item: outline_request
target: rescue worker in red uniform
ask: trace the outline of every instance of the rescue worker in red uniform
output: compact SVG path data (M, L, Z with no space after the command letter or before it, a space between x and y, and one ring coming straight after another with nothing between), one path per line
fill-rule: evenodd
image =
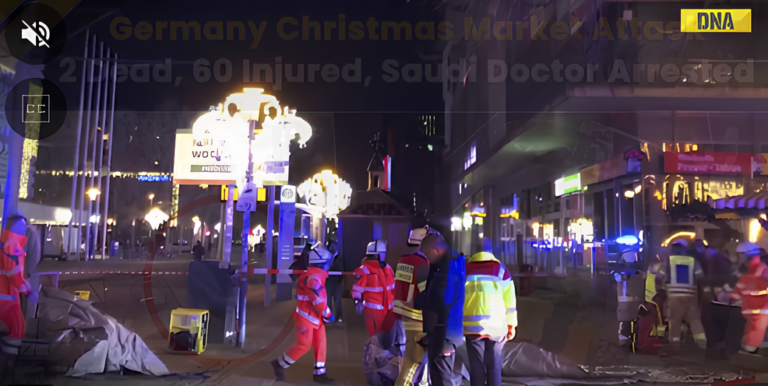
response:
M24 278L25 269L24 265L26 254L24 249L27 239L24 235L26 230L27 222L25 218L20 216L13 216L7 219L6 228L0 234L0 244L2 248L0 252L0 320L8 327L8 333L0 336L0 358L6 363L0 363L0 367L7 365L17 355L26 331L26 325L20 304L20 294L26 294L32 301L36 302L36 294L32 292L29 284Z
M739 244L737 253L744 254L750 259L747 272L740 277L731 295L734 300L742 300L742 315L746 320L741 353L756 354L758 348L763 341L768 323L768 278L768 267L761 261L759 245L749 242Z
M386 240L377 240L368 244L365 258L362 265L353 272L359 278L352 288L351 295L355 301L358 314L363 313L367 329L370 337L382 332L389 332L395 320L395 315L393 311L394 303L394 292L395 286L393 269L385 262L386 248Z
M296 343L292 346L280 357L271 362L275 376L277 381L285 381L284 370L294 363L302 356L308 352L310 348L314 349L315 366L313 380L318 383L330 383L335 380L327 377L325 365L326 357L326 331L324 322L332 322L335 318L328 307L325 283L333 256L320 244L316 244L309 253L309 268L297 278L297 307L294 313L293 317L296 328Z
M410 386L420 384L423 378L418 370L426 352L426 340L423 331L423 320L421 310L416 310L413 303L418 294L425 291L429 272L429 260L417 248L412 254L401 257L397 265L395 276L395 299L394 312L402 323L405 331L406 339L405 352L396 386ZM408 241L409 245L418 247L429 231L427 228L418 228L411 231Z

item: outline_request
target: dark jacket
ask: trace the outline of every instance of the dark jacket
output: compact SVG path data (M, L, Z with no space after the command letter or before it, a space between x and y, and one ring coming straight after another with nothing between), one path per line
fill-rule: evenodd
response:
M197 244L193 247L192 251L194 258L194 260L201 260L204 255L205 251L203 246L201 244Z
M330 271L336 272L337 271L344 272L344 263L343 259L341 255L337 255L332 262L330 267ZM341 275L330 275L326 280L326 285L328 286L340 284L343 282L344 277Z
M447 330L447 339L451 340L456 346L460 345L463 340L463 311L465 294L466 272L466 260L464 254L459 254L450 261L448 280L444 296L445 305L448 309L447 322L446 326Z

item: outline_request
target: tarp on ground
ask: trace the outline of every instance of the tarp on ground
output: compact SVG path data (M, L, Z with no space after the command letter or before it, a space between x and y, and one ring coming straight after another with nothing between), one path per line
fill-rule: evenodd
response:
M709 384L718 381L733 381L741 376L731 371L722 371L703 368L695 365L670 367L634 366L583 366L528 343L506 342L503 352L502 373L504 385L530 385L534 386L565 385L608 385L629 384L641 382L664 383Z
M50 287L43 287L40 299L40 331L46 333L46 339L50 342L49 357L52 366L70 368L66 376L80 377L88 374L115 371L125 368L133 371L156 376L165 375L169 373L166 367L137 334L129 330L112 318L92 306L91 302L76 298L72 294Z
M369 338L365 345L363 361L365 375L369 384L375 386L394 386L398 376L405 349L406 338L402 322L398 320L389 333L380 333Z

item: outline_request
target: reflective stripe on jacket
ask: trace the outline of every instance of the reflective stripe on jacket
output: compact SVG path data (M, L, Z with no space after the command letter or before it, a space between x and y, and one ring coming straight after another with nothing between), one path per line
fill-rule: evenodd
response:
M501 341L507 336L508 326L518 326L515 290L510 273L491 253L479 252L467 261L467 275L465 287L464 318L464 334L486 336L497 341Z
M364 307L377 310L391 310L394 306L394 291L395 287L394 274L390 266L385 264L383 269L378 260L368 260L354 271L359 278L352 289L351 294L353 298L363 301Z
M327 306L327 298L325 286L325 281L329 274L321 268L313 267L309 267L305 273L301 274L297 280L297 305L294 320L307 320L314 328L319 327L323 318L328 318L331 314L330 310Z
M703 272L700 266L693 257L687 256L675 255L670 257L670 267L668 289L669 296L697 296L698 294L696 281L703 276Z
M412 329L421 331L421 324L423 319L421 311L413 308L413 302L417 295L426 290L426 284L429 273L429 262L425 257L418 254L414 254L401 257L396 268L395 280L394 305L394 312L404 317L403 323L412 324L405 329Z
M0 300L7 300L16 301L18 293L28 293L31 289L30 285L24 278L24 269L25 257L24 248L27 238L4 229L0 235Z
M742 314L747 315L764 314L768 314L768 280L766 280L766 271L768 267L761 261L759 256L755 256L750 260L748 273L742 275L735 287L731 295L733 299L742 301Z

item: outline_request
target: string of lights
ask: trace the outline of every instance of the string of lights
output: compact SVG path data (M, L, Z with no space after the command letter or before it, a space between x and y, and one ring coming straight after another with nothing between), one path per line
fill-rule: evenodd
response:
M114 178L135 178L142 181L155 182L162 182L171 181L174 173L154 172L124 172L116 171L109 174ZM39 170L34 172L37 175L67 176L72 177L75 173L71 171L41 171ZM91 173L86 171L85 176L90 177ZM98 177L100 175L98 171L93 174ZM77 175L83 175L82 170Z

